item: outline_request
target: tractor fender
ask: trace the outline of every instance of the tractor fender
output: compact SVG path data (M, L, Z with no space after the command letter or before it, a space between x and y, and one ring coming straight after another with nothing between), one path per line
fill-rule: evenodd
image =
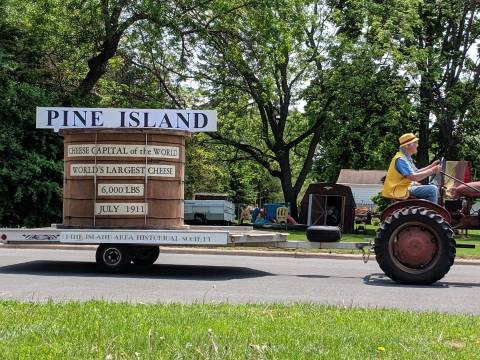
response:
M380 221L384 222L386 218L387 218L395 212L401 209L409 207L421 207L435 212L441 216L448 224L451 224L451 216L449 212L443 207L430 201L422 199L408 199L410 200L398 201L394 202L383 211L380 216Z

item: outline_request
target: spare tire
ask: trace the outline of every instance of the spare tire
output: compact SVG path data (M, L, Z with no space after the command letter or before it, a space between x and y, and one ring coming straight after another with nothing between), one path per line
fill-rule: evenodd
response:
M314 242L335 242L340 241L341 237L341 231L339 227L335 226L309 226L306 231L306 235L308 240Z

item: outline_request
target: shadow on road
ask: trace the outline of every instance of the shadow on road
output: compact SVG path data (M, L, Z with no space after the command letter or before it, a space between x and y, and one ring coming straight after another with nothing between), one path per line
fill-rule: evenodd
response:
M311 274L313 275L294 275L292 276L303 278L322 279L327 278L331 278L331 276L323 275L317 275ZM286 276L291 276L289 275L283 275Z
M147 278L185 280L197 280L220 281L260 277L272 275L271 273L266 272L244 267L214 266L200 265L188 265L156 264L146 267L131 266L127 272L119 274L111 274L100 272L94 263L88 262L64 261L38 260L0 267L0 274L23 274L45 276L66 276L89 277L143 278Z
M421 288L434 288L440 289L445 288L456 287L469 288L480 287L480 283L458 282L439 281L433 284L429 285L409 285L396 283L384 274L382 273L377 273L368 275L363 278L363 282L367 285L374 286L390 287Z

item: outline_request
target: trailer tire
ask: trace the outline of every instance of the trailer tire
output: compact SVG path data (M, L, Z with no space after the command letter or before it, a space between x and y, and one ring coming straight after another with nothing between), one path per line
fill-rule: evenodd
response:
M131 248L125 245L111 244L100 244L97 249L96 254L96 262L102 271L110 273L115 273L124 272L128 267L131 261L132 257L131 252Z
M155 263L159 256L160 250L158 246L138 246L134 248L132 259L134 264L140 266L144 266L151 265Z
M309 241L316 242L338 242L341 238L341 232L339 227L335 226L309 226L306 231L306 236Z
M443 278L448 272L454 261L456 250L452 229L442 216L434 211L421 207L409 207L398 210L387 217L378 230L375 242L375 252L377 262L386 275L398 283L418 285L429 285Z

